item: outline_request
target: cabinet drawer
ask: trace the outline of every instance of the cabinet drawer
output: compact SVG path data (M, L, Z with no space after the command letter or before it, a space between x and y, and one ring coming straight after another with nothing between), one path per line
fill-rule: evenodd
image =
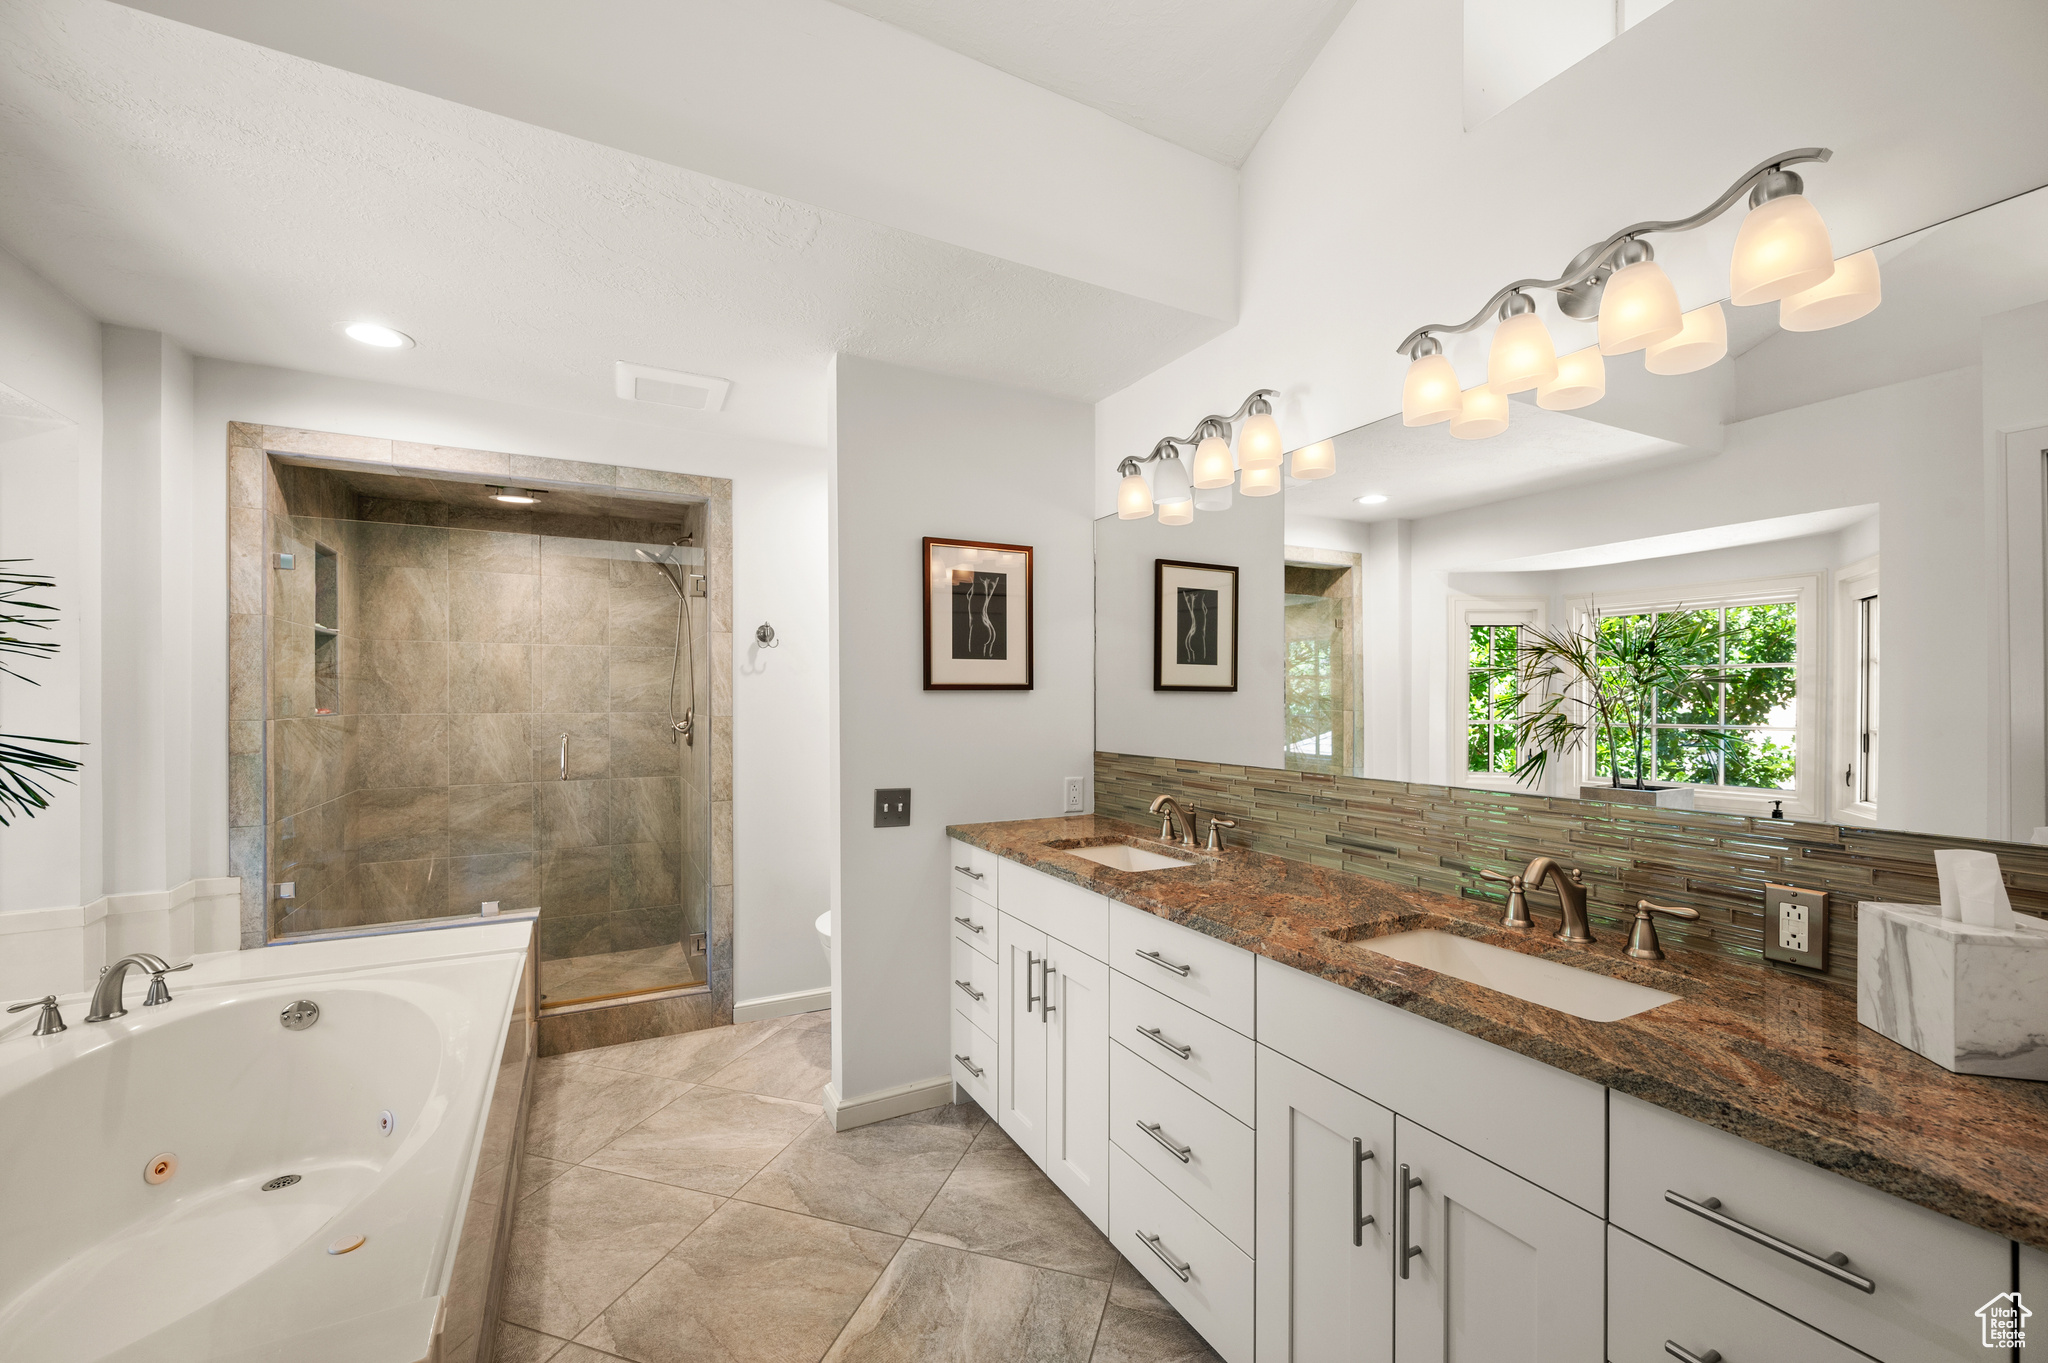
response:
M951 945L950 995L955 1009L986 1034L993 1035L998 1031L998 973L995 961L982 955L971 946L955 938Z
M1110 1038L1250 1127L1255 1123L1255 1043L1212 1019L1125 976L1111 972Z
M1259 1042L1597 1215L1606 1209L1606 1094L1602 1086L1409 1013L1336 984L1261 957L1256 959Z
M996 911L963 890L955 888L951 891L950 914L953 937L993 960L996 956Z
M1110 1217L1112 1242L1221 1357L1231 1363L1251 1363L1253 1350L1254 1262L1117 1147L1112 1147Z
M988 1113L997 1112L997 1048L995 1042L959 1012L951 1014L951 1061L952 1077Z
M997 866L1002 910L1098 960L1107 959L1107 900L1102 896L1014 862L998 859Z
M2008 1241L1766 1148L1619 1093L1611 1095L1611 1218L1616 1225L1863 1351L1887 1360L1976 1359L1984 1357L1975 1310L2009 1286L2011 1257ZM1667 1200L1667 1192L1700 1205L1716 1198L1719 1215L1814 1255L1847 1254L1845 1269L1875 1284L1869 1293Z
M1111 966L1247 1036L1254 1034L1254 954L1126 904L1109 902Z
M955 839L949 839L949 859L951 883L955 889L963 890L991 907L999 907L999 865L1002 860L995 854Z
M1612 1226L1608 1227L1608 1357L1619 1363L1665 1363L1667 1341L1702 1358L1716 1352L1731 1363L1868 1363L1864 1355Z
M1119 1046L1110 1048L1110 1140L1246 1253L1253 1254L1255 1139L1253 1130ZM1156 1136L1140 1126L1156 1128Z

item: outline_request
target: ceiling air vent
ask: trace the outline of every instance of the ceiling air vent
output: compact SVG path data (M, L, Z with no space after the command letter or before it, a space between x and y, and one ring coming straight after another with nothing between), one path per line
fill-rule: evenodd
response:
M730 380L623 362L616 362L616 393L622 399L652 403L696 411L713 412L721 410L730 388Z

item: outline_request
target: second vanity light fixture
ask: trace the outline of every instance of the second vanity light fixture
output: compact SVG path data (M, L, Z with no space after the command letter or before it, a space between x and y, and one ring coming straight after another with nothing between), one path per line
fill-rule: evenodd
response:
M1396 349L1411 359L1403 394L1403 424L1414 427L1448 421L1451 435L1472 440L1501 433L1509 423L1508 394L1536 389L1538 407L1566 411L1598 401L1605 393L1605 357L1643 351L1646 370L1663 376L1690 373L1719 361L1727 353L1727 320L1718 301L1686 313L1645 236L1694 230L1720 217L1747 191L1751 206L1737 237L1730 268L1730 301L1738 307L1778 302L1781 328L1808 332L1841 325L1874 311L1882 296L1874 252L1868 250L1836 261L1825 225L1790 165L1830 160L1831 149L1802 148L1770 158L1741 177L1710 206L1686 219L1637 223L1578 253L1556 280L1519 280L1500 289L1475 315L1460 325L1431 324L1412 331ZM1464 390L1437 336L1471 331L1498 316L1485 382ZM1552 290L1565 317L1598 321L1597 344L1560 357L1528 291Z
M1161 524L1182 525L1192 522L1196 511L1229 510L1233 488L1247 496L1269 496L1282 490L1283 441L1269 401L1278 391L1260 388L1249 395L1232 414L1205 416L1188 438L1163 437L1145 457L1126 457L1117 465L1122 478L1117 497L1117 515L1124 520L1145 519L1156 513ZM1334 441L1326 440L1294 451L1289 472L1298 480L1322 479L1335 471ZM1150 462L1157 465L1149 485L1141 468ZM1191 464L1184 464L1178 450L1183 446L1192 449ZM1233 426L1239 422L1235 460L1230 447Z

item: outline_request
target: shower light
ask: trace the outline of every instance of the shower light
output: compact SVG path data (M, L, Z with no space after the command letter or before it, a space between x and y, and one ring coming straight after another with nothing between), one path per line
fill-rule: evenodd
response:
M1535 313L1535 303L1527 294L1516 292L1503 303L1500 310L1501 322L1495 333L1489 355L1488 382L1498 393L1509 394L1527 391L1553 379L1557 375L1558 361L1554 343L1543 322Z
M1386 503L1389 499L1385 494L1369 493L1355 499L1358 504L1365 505L1377 505Z
M1679 375L1705 368L1719 361L1727 352L1727 335L1725 314L1717 302L1684 314L1679 334L1646 347L1644 364L1648 372L1660 375Z
M1294 451L1290 460L1290 473L1296 480L1306 481L1321 479L1335 473L1335 448L1333 439L1326 439Z
M363 321L350 324L344 328L344 333L357 342L377 348L396 349L412 348L415 344L414 340L406 334L378 323Z
M1858 319L1876 308L1881 300L1881 287L1878 265L1873 251L1868 250L1835 261L1835 272L1827 279L1811 288L1782 299L1779 304L1779 324L1784 330L1804 332L1830 328Z
M1750 194L1751 209L1741 225L1731 261L1730 299L1737 307L1777 301L1820 284L1832 276L1835 266L1829 234L1816 208L1804 197L1801 177L1780 169L1762 180Z
M487 487L493 500L508 504L529 505L536 503L543 494L539 490L529 489L515 489L507 487Z
M1559 358L1557 376L1538 387L1537 406L1548 410L1565 411L1588 405L1604 397L1605 385L1604 360L1596 344Z

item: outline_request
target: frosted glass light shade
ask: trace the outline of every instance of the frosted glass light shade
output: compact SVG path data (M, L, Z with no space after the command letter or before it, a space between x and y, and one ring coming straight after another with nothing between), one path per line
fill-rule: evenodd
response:
M1681 310L1676 292L1665 273L1654 261L1639 261L1616 272L1606 283L1598 318L1598 346L1604 356L1629 353L1677 334L1681 326Z
M1154 505L1149 486L1141 473L1132 473L1124 477L1120 484L1117 499L1117 512L1119 519L1126 520L1147 518L1153 515Z
M1537 406L1554 411L1570 410L1590 404L1604 397L1605 387L1604 360L1596 344L1560 357L1556 377L1538 387Z
M1254 468L1245 468L1240 475L1239 490L1243 495L1251 497L1272 495L1281 491L1282 487L1281 467L1277 464Z
M1439 354L1419 356L1412 361L1404 382L1403 405L1403 424L1411 427L1432 424L1452 419L1458 412L1461 404L1459 380L1455 368L1446 356Z
M1173 503L1160 503L1158 511L1158 522L1163 525L1183 525L1191 523L1195 516L1195 504L1191 493L1187 498Z
M1235 469L1228 444L1221 438L1211 435L1200 442L1193 456L1192 478L1194 487L1199 490L1229 487L1235 479Z
M1304 481L1324 478L1335 472L1335 457L1334 440L1326 439L1297 450L1291 455L1290 470L1293 477Z
M1510 317L1501 322L1495 332L1489 353L1488 384L1498 392L1505 394L1528 391L1556 376L1558 361L1554 343L1543 321L1533 311Z
M1507 397L1484 383L1463 392L1461 412L1450 420L1450 435L1462 439L1483 439L1505 431L1509 423L1509 403Z
M1750 210L1741 225L1732 257L1730 299L1737 306L1749 306L1782 299L1823 282L1833 274L1835 266L1830 239L1819 213L1803 195L1795 194L1774 198Z
M1715 303L1685 314L1680 332L1674 336L1646 347L1644 363L1648 372L1660 375L1679 375L1705 368L1719 361L1727 354L1727 335L1725 315L1719 304Z
M1866 251L1835 261L1835 272L1827 279L1807 290L1788 296L1780 301L1780 326L1787 331L1815 331L1841 325L1866 315L1877 307L1882 299L1878 264L1873 251Z
M1208 489L1197 489L1194 495L1194 506L1196 510L1206 512L1229 511L1233 500L1233 487L1229 483L1221 487Z
M1168 455L1155 462L1153 478L1153 499L1162 511L1168 504L1192 500L1192 488L1186 468L1176 456Z
M1245 419L1238 436L1238 461L1241 468L1277 467L1281 462L1283 453L1281 435L1275 418L1269 413L1255 413Z

